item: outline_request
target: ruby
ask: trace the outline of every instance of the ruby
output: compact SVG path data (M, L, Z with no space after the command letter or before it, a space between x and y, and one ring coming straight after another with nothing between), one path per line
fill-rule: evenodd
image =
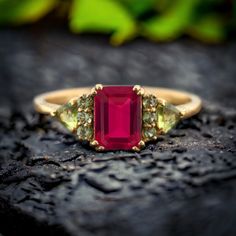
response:
M102 146L107 150L131 150L133 146L137 146L141 139L141 128L142 124L141 117L142 110L141 109L141 96L137 95L133 90L133 86L106 86L101 90L99 90L95 96L94 101L94 134L95 140L97 140L100 146Z

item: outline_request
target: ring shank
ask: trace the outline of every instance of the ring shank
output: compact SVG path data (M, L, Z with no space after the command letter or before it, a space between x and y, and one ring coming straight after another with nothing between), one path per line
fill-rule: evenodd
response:
M163 99L172 104L176 106L176 108L180 111L182 115L182 119L188 118L196 114L200 111L202 106L202 102L200 98L193 94L185 92L172 89L161 88L157 87L143 87L146 94L152 94L158 98ZM60 90L50 92L39 95L34 98L34 106L36 111L43 114L53 114L60 106L60 105L64 104L74 97L78 97L84 94L89 94L91 91L91 87L82 87L80 88L76 88Z

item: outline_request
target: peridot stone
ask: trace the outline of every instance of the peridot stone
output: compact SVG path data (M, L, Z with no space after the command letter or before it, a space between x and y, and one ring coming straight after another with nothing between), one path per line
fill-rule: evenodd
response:
M163 133L167 133L170 130L175 127L178 122L180 121L181 115L178 109L174 106L168 103L167 103L164 105L159 104L157 108L157 126Z
M144 124L150 124L156 121L157 118L155 113L146 111L147 112L143 112L143 117L142 117Z
M143 135L144 139L148 141L154 139L157 135L157 130L156 129L152 127L153 128L144 128L143 133Z
M156 97L152 95L149 95L143 98L143 102L142 102L144 110L147 109L154 108L156 107L158 102Z
M72 132L76 129L77 125L77 108L76 104L73 105L69 103L66 104L61 106L56 112L56 116L59 120L66 128Z
M88 109L86 108L92 109L93 107L93 97L91 96L82 95L82 96L78 98L77 103L79 108L84 109Z
M82 125L83 126L79 126L77 130L77 135L80 140L90 140L92 138L93 134L93 129L90 125L90 127L86 127Z

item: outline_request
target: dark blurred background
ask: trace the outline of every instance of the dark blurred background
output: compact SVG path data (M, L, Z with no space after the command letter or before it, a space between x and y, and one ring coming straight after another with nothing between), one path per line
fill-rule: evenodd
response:
M10 105L16 108L22 104L29 105L32 98L36 93L59 88L92 85L98 82L106 84L143 84L159 86L166 86L193 91L212 101L219 102L227 101L227 105L233 105L235 101L234 89L235 65L235 43L234 39L236 26L236 1L230 0L145 0L39 0L0 0L0 73L1 105Z

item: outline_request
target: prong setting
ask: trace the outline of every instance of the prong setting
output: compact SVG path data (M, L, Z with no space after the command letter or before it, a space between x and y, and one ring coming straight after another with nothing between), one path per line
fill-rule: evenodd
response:
M133 87L133 91L136 92L137 95L142 96L144 95L144 90L140 85L136 85Z
M69 100L69 102L71 105L75 105L77 103L78 97L73 97L73 98Z
M91 90L91 95L93 95L93 96L97 94L98 91L103 89L103 85L101 84L96 84Z
M136 147L138 146L133 146L132 149L134 152L140 152L140 148Z
M102 145L101 146L97 140L93 140L91 141L90 142L90 146L94 148L95 148L96 151L104 151L105 149Z
M98 146L94 148L96 149L94 150L99 151L104 151L106 149L102 146Z
M90 145L93 147L98 147L99 145L98 141L96 140L94 140L90 142Z
M145 142L142 140L140 140L140 143L139 141L138 145L132 147L132 150L135 152L140 152L142 148L146 147L145 146Z

